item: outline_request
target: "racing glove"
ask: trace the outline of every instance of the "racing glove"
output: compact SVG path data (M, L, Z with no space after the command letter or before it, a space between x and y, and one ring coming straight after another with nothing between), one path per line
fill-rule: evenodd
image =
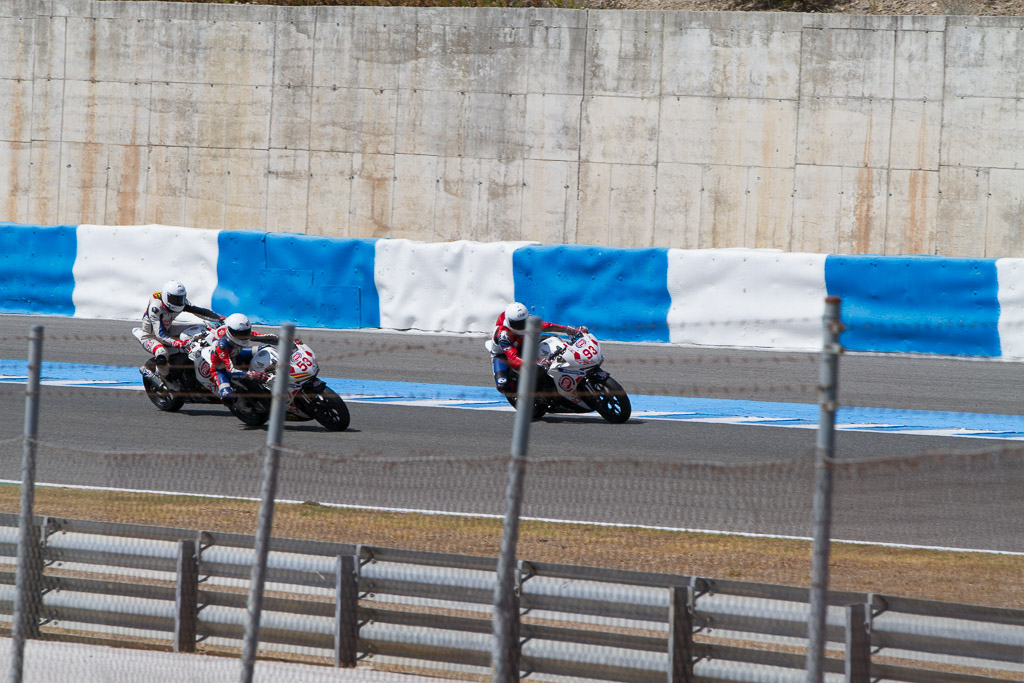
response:
M176 339L178 340L173 340L171 345L175 348L181 348L185 347L189 342L186 340Z
M577 327L571 328L571 336L578 337L584 334L589 332L589 328L586 326L581 326Z
M545 372L549 369L552 363L551 358L543 358L538 360L538 364Z
M268 377L268 373L261 371L250 371L246 373L246 378L259 382L263 382L267 381Z

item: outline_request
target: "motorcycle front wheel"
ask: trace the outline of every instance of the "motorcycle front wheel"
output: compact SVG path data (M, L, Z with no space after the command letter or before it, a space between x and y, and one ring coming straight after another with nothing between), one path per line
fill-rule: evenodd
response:
M156 380L147 376L143 376L143 382L147 397L159 410L167 412L174 412L179 410L184 404L184 400L180 397L176 396L168 389L159 385Z
M614 424L625 423L631 415L631 404L628 396L621 385L610 376L603 380L589 380L594 393L589 397L596 411L607 421Z
M308 407L316 421L329 430L334 431L343 431L347 429L350 423L350 413L342 398L327 386L319 393L309 393L305 395L308 402Z

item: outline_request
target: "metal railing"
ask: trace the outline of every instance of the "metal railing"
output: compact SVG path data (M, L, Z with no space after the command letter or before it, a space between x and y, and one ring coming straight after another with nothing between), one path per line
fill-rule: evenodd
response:
M734 681L801 680L806 663L809 592L806 588L600 568L520 561L515 568L520 619L515 646L520 672L538 680L554 675L608 681ZM491 662L492 609L497 559L271 537L260 644L264 651L306 648L332 657L336 666L351 667L367 656L423 666L469 667L484 673ZM245 590L254 557L254 537L247 535L35 516L40 561L27 584L38 588L28 619L51 638L55 625L63 632L163 639L175 651L192 653L203 640L241 649L247 619ZM823 667L827 680L965 682L985 680L985 671L1024 671L1024 611L829 590L825 637L830 654ZM0 615L13 615L18 516L2 513L0 519Z

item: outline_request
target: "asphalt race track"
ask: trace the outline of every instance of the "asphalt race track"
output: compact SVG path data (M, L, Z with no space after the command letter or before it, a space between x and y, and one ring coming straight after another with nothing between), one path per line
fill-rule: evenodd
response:
M815 430L633 418L625 425L609 425L596 415L550 416L531 425L525 516L809 537ZM280 498L353 505L477 514L501 514L514 413L386 404L348 399L353 425L344 433L329 433L314 423L286 423ZM881 432L837 432L837 459L875 464L837 472L833 536L838 539L1021 552L1024 548L1024 445L1014 441L893 434ZM44 386L40 420L39 481L58 484L257 497L266 428L246 428L219 405L187 405L178 413L161 413L137 390ZM604 366L630 393L814 404L819 360L814 354L701 349L608 343ZM841 405L1015 415L1024 397L1015 362L851 354L840 361ZM322 377L483 386L492 384L482 337L390 333L299 330L320 358ZM118 366L137 366L146 356L130 333L131 322L0 315L0 359L25 360L29 326L45 325L44 360ZM0 479L16 480L20 473L21 442L11 442L23 433L24 385L0 382Z

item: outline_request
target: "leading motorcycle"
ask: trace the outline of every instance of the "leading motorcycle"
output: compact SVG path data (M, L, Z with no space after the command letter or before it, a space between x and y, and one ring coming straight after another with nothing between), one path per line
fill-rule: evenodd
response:
M567 340L557 336L551 336L541 339L538 355L541 364L539 368L533 410L533 419L538 419L547 413L585 413L595 411L611 424L625 423L631 415L631 402L623 387L602 368L603 354L600 344L593 334L586 332L571 337ZM516 406L516 396L508 393L506 397L512 405ZM510 370L511 377L518 381L518 374Z
M344 431L350 425L350 415L344 400L318 377L319 365L311 348L300 340L295 340L289 362L287 419L299 421L315 420L330 431ZM264 392L270 392L274 377L279 369L279 358L277 346L259 345L255 351L249 367L254 371L267 373L267 380L261 383Z

